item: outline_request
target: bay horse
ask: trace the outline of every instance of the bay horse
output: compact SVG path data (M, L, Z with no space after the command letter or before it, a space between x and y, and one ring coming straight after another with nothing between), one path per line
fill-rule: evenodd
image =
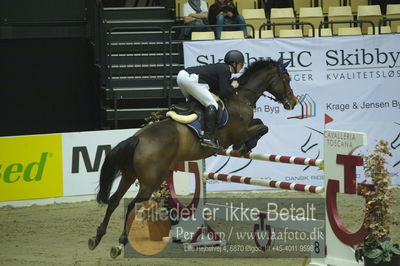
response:
M105 216L102 222L98 227L96 236L89 239L88 245L91 250L95 249L105 234L111 215L130 186L137 180L140 184L138 194L128 206L124 228L119 240L120 245L112 247L110 255L114 258L118 256L128 241L126 230L127 217L136 203L149 200L153 192L158 189L167 176L168 171L176 162L203 159L217 153L214 149L202 146L196 134L187 126L169 118L147 125L138 131L132 136L116 145L107 155L101 169L97 202L101 204L108 204ZM285 109L292 110L297 102L290 85L290 78L286 69L289 62L284 64L282 57L278 61L270 60L260 60L251 64L238 79L240 85L234 94L225 99L225 105L229 114L229 120L225 127L218 130L217 135L220 145L226 148L232 145L234 149L244 152L251 150L262 136L268 132L268 127L263 124L261 120L253 118L255 105L260 96L266 91L273 95L274 100L282 104ZM110 193L113 182L120 172L122 176L119 185L115 193L110 198Z

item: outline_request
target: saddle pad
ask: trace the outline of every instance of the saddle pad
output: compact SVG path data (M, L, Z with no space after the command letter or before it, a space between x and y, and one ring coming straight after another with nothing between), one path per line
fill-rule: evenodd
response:
M189 128L193 130L198 136L199 138L203 136L202 135L203 129L199 119L196 119L196 120L190 123L186 124ZM228 112L226 108L224 108L220 117L220 118L217 123L217 127L215 128L219 129L223 127L227 124L229 117L229 116Z

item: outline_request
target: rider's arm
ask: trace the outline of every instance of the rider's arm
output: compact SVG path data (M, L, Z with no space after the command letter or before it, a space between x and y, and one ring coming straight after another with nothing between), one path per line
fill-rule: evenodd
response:
M183 7L183 13L184 23L186 24L190 22L194 21L198 19L207 19L208 17L208 10L207 5L205 2L201 1L201 8L202 12L198 13L195 13L192 8L191 8L189 3L185 3Z
M231 81L231 73L224 68L219 71L219 96L223 98L235 93L235 88L232 86Z
M196 13L194 13L190 14L190 17L192 17L196 19L208 19L208 11L204 11L206 12Z

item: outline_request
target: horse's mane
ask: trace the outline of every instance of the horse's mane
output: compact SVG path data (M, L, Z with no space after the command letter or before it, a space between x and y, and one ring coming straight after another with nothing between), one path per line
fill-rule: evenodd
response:
M240 84L244 84L247 83L251 75L261 69L266 68L270 68L278 65L278 62L273 60L259 60L254 62L246 68L244 72L238 79L238 80Z

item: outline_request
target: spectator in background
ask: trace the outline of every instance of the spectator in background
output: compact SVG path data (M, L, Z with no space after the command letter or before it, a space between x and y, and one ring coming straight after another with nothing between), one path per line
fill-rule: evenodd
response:
M208 23L207 21L208 15L208 8L206 2L202 0L190 0L183 5L183 17L184 25L203 26L205 28L183 28L181 32L180 39L190 40L190 35L192 31L206 31L210 29L207 27Z
M210 25L221 25L220 27L216 27L215 30L216 39L220 39L222 30L237 30L237 27L223 27L222 25L237 24L245 24L245 21L242 15L239 15L236 7L231 0L215 0L215 3L210 7L208 15L208 21ZM240 29L244 32L244 36L248 38L246 26L240 26Z

